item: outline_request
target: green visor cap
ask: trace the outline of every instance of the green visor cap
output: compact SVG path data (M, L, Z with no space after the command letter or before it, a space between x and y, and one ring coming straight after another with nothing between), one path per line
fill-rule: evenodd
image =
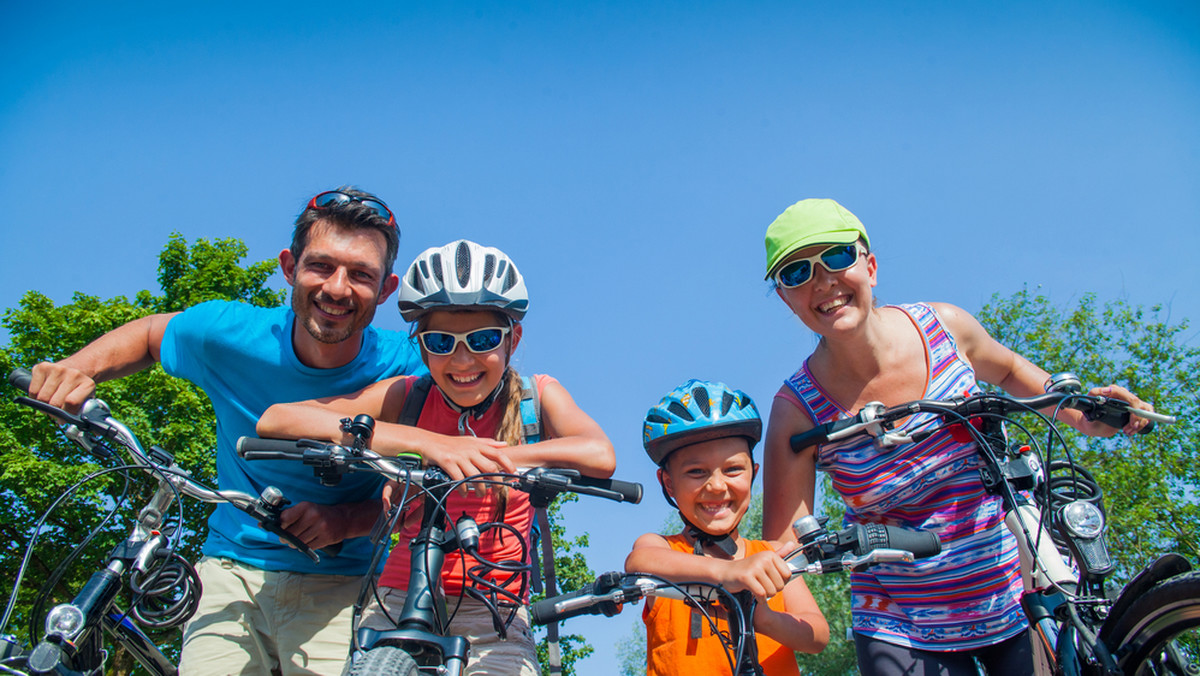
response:
M777 217L767 229L765 240L767 259L767 272L764 279L769 279L784 260L796 251L818 244L851 244L861 237L869 248L870 244L865 228L858 218L832 199L806 199L793 204Z

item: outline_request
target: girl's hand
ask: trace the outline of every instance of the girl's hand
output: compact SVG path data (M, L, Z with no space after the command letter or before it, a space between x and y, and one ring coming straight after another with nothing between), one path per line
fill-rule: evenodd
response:
M425 449L422 454L427 463L437 465L454 480L460 480L472 475L494 473L514 473L516 468L504 449L508 448L507 444L498 440L469 437L453 437L438 435L438 442Z
M1093 396L1099 396L1126 401L1132 408L1153 411L1152 405L1141 400L1126 388L1116 385L1092 388L1088 393ZM1118 430L1098 421L1089 421L1081 417L1081 422L1075 427L1081 432L1090 436L1101 437L1112 437ZM1151 421L1140 416L1130 414L1130 420L1121 430L1127 435L1135 435Z

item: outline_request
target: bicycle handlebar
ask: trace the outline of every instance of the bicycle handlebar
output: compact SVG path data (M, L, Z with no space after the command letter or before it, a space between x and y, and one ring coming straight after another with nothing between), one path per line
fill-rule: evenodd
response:
M804 533L800 547L786 560L793 576L805 574L823 574L847 569L856 570L881 563L911 562L917 558L924 558L941 553L940 542L936 534L928 531L917 531L879 524L855 524L839 532L830 533L821 528ZM696 582L673 583L650 574L609 572L602 574L592 583L576 591L540 600L530 606L531 623L546 624L586 614L603 614L610 617L620 612L624 603L651 596L706 603L716 599L718 585Z
M172 458L160 451L146 452L134 433L125 425L111 416L109 408L102 400L92 398L85 401L79 416L29 397L17 397L16 402L61 420L68 425L66 433L70 440L90 451L95 444L89 437L115 441L129 453L134 465L173 487L180 493L205 503L229 503L253 518L266 530L278 536L316 562L320 558L304 542L279 526L277 513L287 501L277 489L269 486L259 498L241 491L211 489L193 480L188 471L175 464ZM8 376L9 384L28 393L32 375L30 369L16 368ZM337 546L322 550L331 555L335 555Z
M332 443L308 439L292 440L240 437L237 443L237 453L246 460L267 459L282 459L299 460L314 466L318 472L323 468L347 468L360 465L364 471L372 471L396 480L420 482L426 480L451 481L441 469L434 466L419 469L413 463L382 456L368 449L359 450ZM643 493L642 484L612 479L601 479L583 476L576 470L552 468L523 469L518 475L493 474L472 478L501 478L514 476L519 480L513 487L528 493L542 492L551 493L571 492L604 498L618 502L639 503Z
M984 393L945 400L916 400L888 408L879 402L867 403L855 416L818 425L812 429L791 437L790 444L794 452L819 444L865 434L878 438L885 437L895 422L917 413L930 413L964 419L980 415L994 415L999 416L1060 406L1082 411L1088 420L1097 421L1118 429L1128 423L1131 414L1149 419L1152 423L1141 429L1140 434L1150 433L1155 421L1167 424L1176 423L1176 417L1133 407L1123 400L1088 395L1068 390L1055 390L1037 396L1021 398L995 393ZM904 443L921 440L924 436L914 435L913 437L895 436L889 443Z

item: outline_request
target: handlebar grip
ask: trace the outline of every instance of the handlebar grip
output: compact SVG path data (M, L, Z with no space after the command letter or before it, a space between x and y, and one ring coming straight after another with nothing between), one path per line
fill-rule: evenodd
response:
M855 553L861 555L878 548L898 549L911 552L915 558L924 558L936 555L941 551L940 541L937 535L931 531L907 529L879 524L863 524L859 533L859 543Z
M8 382L10 385L28 393L31 382L32 374L29 369L18 367L11 372L8 377Z
M546 624L585 614L603 614L609 618L621 612L622 604L614 601L614 595L623 578L621 572L609 571L599 575L595 581L576 591L541 600L532 605L530 611L531 621L537 624ZM642 598L639 593L636 598Z
M806 448L827 442L834 423L825 423L816 426L812 429L802 433L795 435L790 438L790 447L794 453L798 453Z
M586 614L599 614L598 605L601 599L597 598L593 593L593 585L590 584L581 589L554 597L545 598L530 605L530 619L533 624L543 625Z
M643 487L641 483L610 479L600 479L583 476L572 479L574 485L586 486L612 492L620 495L620 501L635 504L640 503L643 493Z
M304 452L304 447L300 446L297 440L267 439L243 436L238 439L236 448L238 456L246 459L248 454L262 453L271 455L259 456L277 458L302 456Z

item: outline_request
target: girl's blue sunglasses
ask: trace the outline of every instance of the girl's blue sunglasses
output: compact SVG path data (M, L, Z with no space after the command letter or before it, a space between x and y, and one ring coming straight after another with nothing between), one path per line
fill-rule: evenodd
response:
M427 331L417 334L423 346L429 353L439 355L448 355L454 352L459 342L464 343L469 351L476 354L481 354L489 352L500 346L510 329L506 327L493 327L474 330L469 332L459 333L439 331Z
M828 272L840 272L853 266L857 261L862 250L857 242L849 244L842 244L831 246L818 254L804 258L794 260L781 267L774 277L779 287L786 288L794 288L802 285L812 278L814 264L819 262Z

